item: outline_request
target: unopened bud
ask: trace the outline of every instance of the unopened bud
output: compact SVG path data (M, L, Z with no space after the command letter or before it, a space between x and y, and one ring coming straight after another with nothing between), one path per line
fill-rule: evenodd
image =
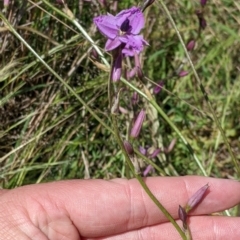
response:
M192 41L189 41L186 47L188 51L192 51L194 49L195 45L195 41L194 40L190 40Z
M147 155L147 149L141 146L139 148L140 153L145 156Z
M135 51L134 57L135 63L136 72L139 79L142 80L144 76L144 75L141 68L139 56Z
M165 149L165 153L170 153L173 149L175 145L177 140L174 138L170 143L167 149Z
M153 93L156 94L157 94L162 90L164 83L165 82L161 81L160 82L159 81L155 87L154 86Z
M131 99L132 104L135 105L139 102L139 96L137 92L134 92Z
M134 151L132 146L128 141L124 140L123 144L124 142L124 146L126 151L129 155L129 156L133 156L134 155Z
M197 10L196 13L197 16L199 21L199 25L200 29L204 29L203 30L206 28L207 24L207 23L203 15L203 12L199 10Z
M200 0L200 3L203 8L206 4L208 2L206 1L208 0Z
M182 222L183 223L183 227L186 231L187 227L187 214L184 208L179 205L178 214L179 218Z
M144 178L145 177L153 170L155 169L150 165L148 165L144 171L143 174Z
M161 150L162 149L158 148L156 149L151 153L149 154L149 158L153 158L157 156L161 151Z
M188 72L186 71L180 71L178 74L179 77L184 77L188 75Z
M137 68L135 67L129 71L127 71L126 76L127 80L133 79L132 78L136 75L137 69Z
M10 4L10 1L8 0L4 0L3 4L5 8L6 7Z
M207 184L201 188L191 197L190 198L185 208L185 209L187 213L199 204L199 202L203 199L204 195L209 187L209 185Z
M136 119L131 130L130 136L133 138L137 138L139 136L141 128L142 128L143 122L145 118L145 111L143 110L141 110Z

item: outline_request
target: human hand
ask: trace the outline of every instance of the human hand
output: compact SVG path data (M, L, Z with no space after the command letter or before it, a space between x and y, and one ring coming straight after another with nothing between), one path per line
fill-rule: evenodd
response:
M131 239L135 240L140 239L155 240L163 239L172 240L181 239L175 228L166 219L150 199L136 180L116 179L110 181L102 180L76 180L64 181L20 187L12 190L0 190L0 240L7 240L47 240L76 240L105 239L110 240ZM146 183L154 194L176 220L178 216L178 205L185 206L188 200L199 188L208 183L210 187L204 199L191 213L189 224L193 239L204 240L216 239L220 240L233 239L240 239L240 217L210 216L208 214L232 207L240 202L240 183L236 181L192 176L185 177L163 177L145 178Z

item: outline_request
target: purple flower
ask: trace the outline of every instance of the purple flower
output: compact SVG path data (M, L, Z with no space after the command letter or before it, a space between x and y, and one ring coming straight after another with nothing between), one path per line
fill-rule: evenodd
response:
M140 9L141 8L136 7L132 7L132 8L124 10L119 13L115 16L111 15L112 14L102 15L94 18L94 22L97 27L102 34L108 38L105 47L105 51L110 51L118 47L122 47L122 53L126 56L134 56L135 51L138 55L143 49L144 45L147 45L147 42L143 38L143 36L139 34L144 25L144 18L143 14Z

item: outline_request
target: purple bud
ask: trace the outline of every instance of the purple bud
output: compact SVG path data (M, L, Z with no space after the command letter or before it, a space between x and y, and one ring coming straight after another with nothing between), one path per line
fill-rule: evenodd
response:
M115 82L119 80L121 76L122 66L122 54L120 53L116 58L114 61L113 66L112 72L111 75L112 80Z
M143 123L145 116L145 111L143 110L141 110L136 119L131 130L130 136L133 138L137 138L139 136L141 128L142 128Z
M90 54L91 58L95 59L99 59L99 55L95 49L93 47L90 52Z
M203 12L200 10L198 10L195 12L197 16L199 21L199 25L200 29L204 29L203 30L206 28L207 24L207 23L203 15Z
M10 3L10 1L8 0L4 0L4 4L3 2L4 7L7 7Z
M134 92L131 99L132 104L135 105L139 102L139 96L137 92Z
M205 21L204 17L203 17L199 19L199 23L201 28L204 30L206 28L207 24L206 19Z
M190 198L186 206L186 208L185 208L187 213L199 204L199 203L203 198L204 195L209 187L209 185L207 184L202 187L191 197Z
M140 146L139 149L139 150L141 154L146 156L147 154L147 149L143 148L145 147Z
M119 107L119 112L121 112L123 114L129 114L129 111L126 109L120 106Z
M142 70L141 67L137 67L137 75L140 80L143 80L144 75Z
M156 94L157 94L161 91L164 84L163 80L162 82L161 80L160 83L159 81L155 87L154 86L153 93Z
M144 75L141 68L140 62L139 55L135 52L134 56L135 64L136 71L138 78L142 80Z
M206 1L208 0L200 0L200 3L203 8L206 4L208 2Z
M188 51L192 51L194 49L195 45L195 41L194 40L190 40L192 41L189 41L186 47Z
M174 147L176 143L177 140L174 138L169 145L167 149L165 149L165 153L170 153Z
M124 143L123 141L125 149L127 153L131 156L135 155L134 154L134 151L132 146L128 141L124 140Z
M155 169L150 165L148 165L144 171L143 174L144 178L145 177L153 170Z
M180 71L178 74L179 77L184 77L188 75L188 72L186 71Z
M184 208L182 208L179 204L178 214L179 218L182 222L183 224L183 228L186 229L187 229L187 214Z
M159 148L155 149L149 156L149 158L153 158L157 156L161 151L161 149Z
M129 80L132 78L136 75L137 69L135 66L134 68L129 71L127 71L127 75L126 73L127 76L125 77Z

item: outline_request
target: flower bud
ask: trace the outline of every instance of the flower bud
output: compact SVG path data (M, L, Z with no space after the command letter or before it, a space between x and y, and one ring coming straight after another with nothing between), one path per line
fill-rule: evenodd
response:
M176 139L175 137L170 143L168 147L167 148L166 150L165 148L165 153L170 153L173 149L175 145L177 140Z
M184 208L179 205L178 214L179 218L182 222L183 223L183 227L186 231L187 227L187 214Z
M150 155L149 153L149 158L153 158L157 156L161 151L161 150L162 149L159 148L155 149Z
M137 68L135 67L129 71L127 71L126 76L127 80L133 79L132 78L136 75L137 69Z
M143 177L145 177L153 170L155 169L150 165L148 165L144 171L143 173Z
M203 8L206 4L208 2L206 1L208 0L200 0L200 3Z
M142 128L143 123L145 116L145 111L143 110L141 110L136 119L131 130L130 136L133 138L137 138L139 136L141 128Z
M131 99L132 105L136 105L139 101L139 96L137 92L134 92Z
M179 77L184 77L188 75L188 72L186 71L180 71L178 74Z
M10 4L10 1L8 0L4 0L3 4L5 8L6 7Z
M194 40L190 40L192 41L189 41L186 47L188 51L192 51L194 49L195 45L195 41Z
M141 146L139 148L140 153L145 156L147 155L147 149Z
M156 84L153 90L153 93L156 94L157 94L161 91L164 84L164 83L165 82L161 81L157 83L157 86Z
M197 16L199 21L199 25L200 29L204 29L203 30L206 28L207 24L207 23L203 15L203 12L199 10L197 10L196 13Z
M209 185L207 184L205 185L198 190L189 200L186 206L186 208L185 208L187 213L199 204L199 203L203 198L204 195L209 187Z
M124 146L126 151L129 155L129 156L133 156L134 155L134 151L132 146L128 141L124 140L123 144L124 142Z

